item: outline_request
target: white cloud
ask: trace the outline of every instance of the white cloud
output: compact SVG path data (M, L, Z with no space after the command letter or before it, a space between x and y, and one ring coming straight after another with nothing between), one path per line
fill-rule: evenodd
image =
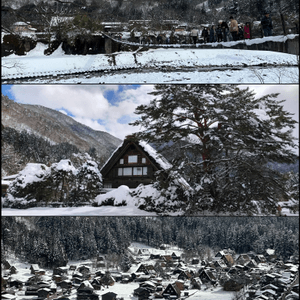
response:
M40 105L57 110L65 114L68 112L75 120L96 130L106 131L113 135L122 139L127 135L139 129L117 121L125 117L131 122L135 120L138 116L134 114L136 107L141 104L148 104L153 97L147 94L153 90L153 86L147 85L143 85L133 89L132 86L125 86L123 91L119 91L119 85L105 85L101 86L87 85L83 86L73 85L13 85L12 90L15 100L20 103ZM106 97L106 92L114 92L115 98L111 102Z

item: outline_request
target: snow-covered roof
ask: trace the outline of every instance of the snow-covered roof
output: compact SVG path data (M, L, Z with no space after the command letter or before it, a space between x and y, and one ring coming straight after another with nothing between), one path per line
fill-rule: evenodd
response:
M144 149L146 153L150 155L160 166L162 169L166 170L172 167L172 166L162 155L157 152L154 148L144 141L139 141L139 145Z
M269 255L274 255L275 254L275 250L273 249L268 249L270 248L266 249L266 253Z
M54 16L56 17L52 17L50 22L50 26L57 26L61 23L63 23L71 21L75 18L73 17L66 17Z
M152 158L153 158L156 163L163 169L166 170L172 167L172 165L160 154L152 147L147 143L144 141L138 141L137 144L142 147L145 152ZM124 140L116 149L109 158L103 166L102 165L101 171L105 168L108 163L113 157L125 144L126 141L127 143L127 140Z
M20 21L16 22L12 25L15 26L27 26L30 24Z

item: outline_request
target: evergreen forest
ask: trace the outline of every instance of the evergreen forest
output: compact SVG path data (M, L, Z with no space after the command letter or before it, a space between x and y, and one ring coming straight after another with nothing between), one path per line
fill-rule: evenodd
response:
M262 253L268 248L275 249L278 257L284 260L288 259L293 255L299 255L299 219L294 217L203 217L76 217L2 217L1 235L2 239L1 243L2 261L9 254L13 253L24 260L33 263L38 263L44 267L52 267L64 265L70 260L95 258L99 255L117 255L121 257L126 255L127 249L131 242L139 242L155 247L165 244L175 245L185 250L185 252L203 259L209 248L215 252L224 249L230 249L237 254L253 251L257 253Z

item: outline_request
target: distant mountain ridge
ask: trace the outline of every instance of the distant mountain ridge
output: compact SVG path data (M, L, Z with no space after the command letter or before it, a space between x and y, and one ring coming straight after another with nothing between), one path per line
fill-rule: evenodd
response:
M44 106L23 104L18 103L1 94L1 122L3 126L12 128L20 132L25 131L36 136L44 139L52 144L68 143L77 147L80 152L87 152L92 148L94 148L95 154L103 160L106 160L121 142L121 140L106 132L93 130L93 129L76 121L72 118L64 114Z

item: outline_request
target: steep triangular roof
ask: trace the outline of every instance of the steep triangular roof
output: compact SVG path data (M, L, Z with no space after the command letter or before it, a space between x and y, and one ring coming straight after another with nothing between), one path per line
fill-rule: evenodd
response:
M172 164L164 157L159 153L151 146L147 142L139 140L133 135L131 136L127 136L120 146L115 150L107 161L102 167L100 171L103 177L105 178L113 167L115 166L132 145L142 155L146 157L152 166L154 171L163 170L168 170L172 168ZM177 171L172 171L174 179L172 180L175 182L186 190L190 190L191 188L184 178L179 175Z
M117 160L118 161L128 149L131 145L134 145L137 150L142 154L146 155L146 156L154 167L157 170L161 169L166 170L172 167L172 165L160 154L152 147L144 141L140 141L131 137L127 137L112 154L110 157L102 167L100 171L104 177Z

